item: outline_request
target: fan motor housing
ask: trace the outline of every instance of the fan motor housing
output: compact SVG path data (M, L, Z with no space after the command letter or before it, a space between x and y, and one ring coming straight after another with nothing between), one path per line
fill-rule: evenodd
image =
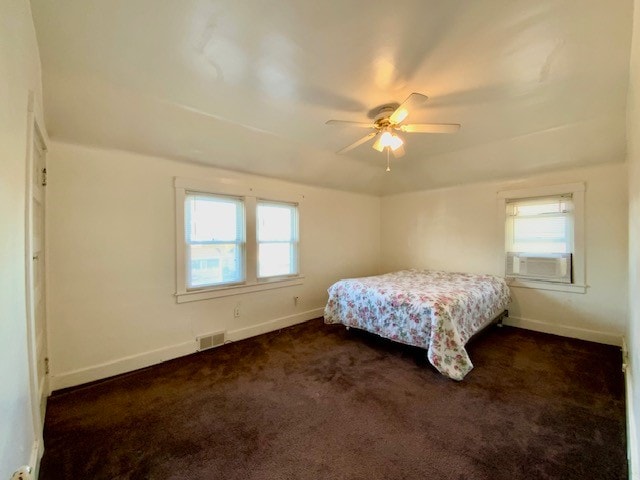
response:
M388 104L380 105L372 109L368 113L367 117L376 121L383 118L388 117L399 107L399 103L390 103Z

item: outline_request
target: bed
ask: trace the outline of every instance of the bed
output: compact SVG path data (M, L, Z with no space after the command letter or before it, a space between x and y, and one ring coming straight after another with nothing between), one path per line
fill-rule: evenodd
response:
M474 367L465 349L465 343L475 334L498 318L505 316L510 297L509 288L504 278L497 276L422 270L413 269L368 277L340 280L328 289L329 297L324 313L325 323L330 324L338 323L370 332L394 341L423 348L427 351L427 359L439 372L455 380L461 380Z

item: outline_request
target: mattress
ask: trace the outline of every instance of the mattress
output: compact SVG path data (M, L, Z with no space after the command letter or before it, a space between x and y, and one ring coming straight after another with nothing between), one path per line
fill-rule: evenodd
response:
M440 373L459 381L474 367L464 346L468 340L505 310L510 300L510 290L504 278L497 276L412 269L375 276L340 280L328 289L329 297L324 314L325 324L339 323L371 332L394 341L423 348L427 351L427 359Z

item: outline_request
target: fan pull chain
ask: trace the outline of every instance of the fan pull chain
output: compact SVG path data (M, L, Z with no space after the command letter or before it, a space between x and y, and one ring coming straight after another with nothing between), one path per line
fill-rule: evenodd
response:
M390 158L389 160L390 154L390 147L387 147L387 166L386 171L389 172L391 171L390 166Z

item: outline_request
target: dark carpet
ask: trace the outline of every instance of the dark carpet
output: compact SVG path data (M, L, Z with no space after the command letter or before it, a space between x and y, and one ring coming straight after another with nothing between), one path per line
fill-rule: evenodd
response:
M468 349L476 368L460 383L444 378L425 362L421 350L396 344L365 333L324 324L320 319L54 395L49 400L45 429L45 450L40 479L543 479L627 479L623 382L618 348L511 328L491 327L471 342Z

